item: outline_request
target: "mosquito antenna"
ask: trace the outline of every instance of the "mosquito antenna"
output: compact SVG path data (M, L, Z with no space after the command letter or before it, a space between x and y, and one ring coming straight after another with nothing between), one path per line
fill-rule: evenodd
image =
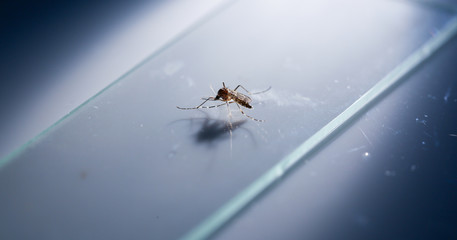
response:
M217 95L213 87L211 86L213 85L210 85L210 89L211 89L214 95Z

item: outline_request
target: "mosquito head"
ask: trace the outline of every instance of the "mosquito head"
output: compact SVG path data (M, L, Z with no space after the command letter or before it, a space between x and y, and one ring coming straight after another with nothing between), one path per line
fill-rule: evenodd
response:
M219 89L219 90L216 97L215 96L215 100L220 100L224 101L227 100L228 94L228 90L226 88L223 88Z

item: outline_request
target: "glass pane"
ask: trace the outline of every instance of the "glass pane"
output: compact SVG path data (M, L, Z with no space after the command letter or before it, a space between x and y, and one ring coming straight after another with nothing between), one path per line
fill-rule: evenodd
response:
M336 138L323 146L322 150L306 158L306 163L300 164L285 178L272 188L216 235L215 239L399 239L457 239L457 233L457 193L456 189L457 177L457 125L457 90L455 86L457 74L457 38L455 38L428 61L406 78L404 82L362 115Z
M70 114L21 149L2 160L4 166L0 174L1 237L6 239L23 238L70 239L74 238L147 239L171 239L180 237L206 218L343 111L419 47L439 32L452 15L415 4L404 2L381 2L347 1L343 2L307 1L253 1L238 1L216 12L198 26L185 33L146 61ZM258 122L243 116L235 104L231 104L231 115L225 105L217 108L198 110L179 110L175 106L192 107L199 105L204 97L215 96L209 87L221 88L223 81L231 90L240 84L249 91L256 92L272 87L268 92L251 96L253 109L242 108L245 113L264 122ZM210 101L207 106L223 103ZM241 87L238 92L248 95Z

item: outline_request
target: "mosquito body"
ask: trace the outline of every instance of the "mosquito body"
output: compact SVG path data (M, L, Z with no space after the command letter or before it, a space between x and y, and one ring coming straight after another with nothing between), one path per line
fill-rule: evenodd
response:
M223 81L223 88L219 89L217 95L214 97L203 98L204 100L200 105L196 107L188 108L176 107L182 110L187 110L205 108L213 108L222 106L227 105L230 114L229 104L234 103L236 104L242 114L251 119L257 121L262 122L265 120L260 120L252 117L244 113L240 106L251 109L253 107L249 104L252 102L251 98L246 95L236 91L240 87L246 91L250 95L256 94L263 93L271 89L271 87L261 92L251 93L246 89L243 86L239 85L233 90L226 87ZM208 101L219 101L217 100L225 102L219 105L207 106L202 106Z
M224 83L223 82L224 87L219 90L216 97L214 97L214 100L219 100L227 102L233 101L242 106L250 109L253 107L248 103L252 102L251 98L250 98L246 95L235 91L237 90L232 90L228 88L226 88Z

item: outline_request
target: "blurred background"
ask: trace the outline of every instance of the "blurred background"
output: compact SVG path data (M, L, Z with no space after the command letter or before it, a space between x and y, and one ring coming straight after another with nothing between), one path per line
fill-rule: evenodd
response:
M21 1L2 1L0 8L0 107L1 111L0 126L0 159L35 136L132 68L189 26L223 2L219 0L124 1L35 1L23 0Z

